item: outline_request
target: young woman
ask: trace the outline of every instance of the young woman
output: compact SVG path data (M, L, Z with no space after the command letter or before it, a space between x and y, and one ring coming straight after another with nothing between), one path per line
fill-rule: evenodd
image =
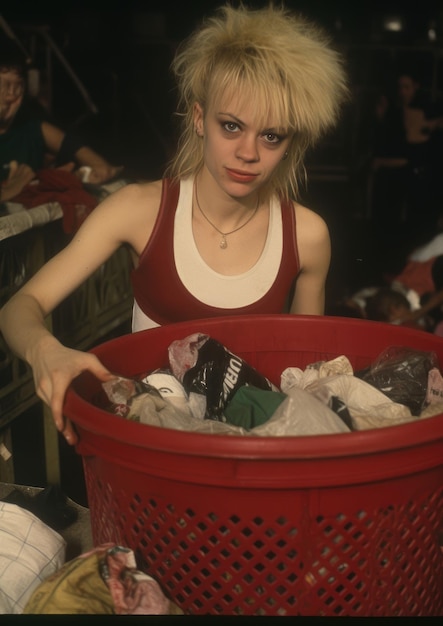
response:
M72 427L63 420L62 409L65 392L72 379L86 369L104 381L114 377L93 355L65 348L44 326L44 317L93 272L123 243L130 244L134 259L133 283L134 301L133 331L177 321L225 314L282 312L295 282L295 292L288 309L292 314L323 314L326 278L330 260L330 242L327 226L318 215L294 201L305 151L335 122L347 90L341 60L320 30L282 8L249 9L225 7L202 25L179 49L172 66L178 81L183 130L176 155L164 180L146 184L129 186L113 194L94 210L69 245L49 262L0 311L0 327L9 346L32 366L38 395L51 407L56 426L71 444L77 440Z

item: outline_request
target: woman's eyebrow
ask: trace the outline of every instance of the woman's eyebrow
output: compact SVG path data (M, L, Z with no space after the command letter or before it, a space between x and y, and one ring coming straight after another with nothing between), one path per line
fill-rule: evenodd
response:
M281 135L285 135L289 134L289 131L287 129L280 127L270 127L268 128L264 128L262 132L265 133L273 133Z
M265 128L260 132L265 133L274 133L282 135L286 135L288 134L288 130L283 128L277 127L267 127L269 128ZM233 120L242 125L245 125L245 122L232 113L229 112L219 111L218 115L223 116L228 116L232 118Z
M228 116L240 124L244 125L246 123L243 121L235 115L229 112L219 111L218 115L219 114L221 116Z

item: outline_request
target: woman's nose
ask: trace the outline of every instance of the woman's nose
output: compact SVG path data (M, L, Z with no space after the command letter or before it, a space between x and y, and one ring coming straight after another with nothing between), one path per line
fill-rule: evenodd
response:
M259 160L259 156L257 144L257 138L254 136L244 136L240 141L237 148L237 156L244 161L250 162Z

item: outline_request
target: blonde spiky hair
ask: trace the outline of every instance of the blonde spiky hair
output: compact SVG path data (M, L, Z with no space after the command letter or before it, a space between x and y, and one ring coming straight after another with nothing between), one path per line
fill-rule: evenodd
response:
M303 158L308 147L316 143L323 133L336 123L341 106L347 94L346 80L341 57L331 46L328 38L319 27L281 7L270 6L260 9L249 9L242 5L237 9L227 5L220 8L214 16L205 20L193 34L180 45L171 67L176 77L179 95L179 114L182 118L182 132L177 153L167 170L170 176L182 178L195 174L203 164L203 145L194 131L193 108L197 101L205 111L211 102L225 101L235 95L240 101L256 103L256 121L265 126L286 129L292 138L288 151L288 157L278 166L266 192L297 196L299 175L304 172Z

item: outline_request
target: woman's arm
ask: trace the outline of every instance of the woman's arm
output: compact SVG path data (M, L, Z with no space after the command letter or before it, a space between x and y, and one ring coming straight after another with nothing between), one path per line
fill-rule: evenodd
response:
M95 356L66 348L47 330L44 324L45 316L38 301L32 296L25 293L17 293L0 311L0 326L6 341L12 350L32 366L36 392L37 396L47 404L51 409L56 428L62 433L70 444L75 444L77 440L76 434L70 423L63 420L63 403L66 390L73 379L83 371L88 370L101 380L105 381L115 377L99 361Z
M289 313L304 315L324 315L325 303L325 286L331 258L331 249L329 232L326 224L320 216L312 211L300 205L296 205L297 240L300 264L300 271L296 282L295 291L291 307Z
M149 186L132 185L114 193L94 210L76 234L69 245L45 264L6 304L0 311L0 330L11 349L21 358L27 361L32 367L37 395L50 406L57 427L71 444L75 442L72 429L63 423L62 409L65 392L71 381L82 371L89 370L101 380L108 380L112 375L93 355L66 348L48 331L45 325L46 316L108 259L122 243L128 243L138 255L149 238L154 223L159 200L158 187L154 184Z

